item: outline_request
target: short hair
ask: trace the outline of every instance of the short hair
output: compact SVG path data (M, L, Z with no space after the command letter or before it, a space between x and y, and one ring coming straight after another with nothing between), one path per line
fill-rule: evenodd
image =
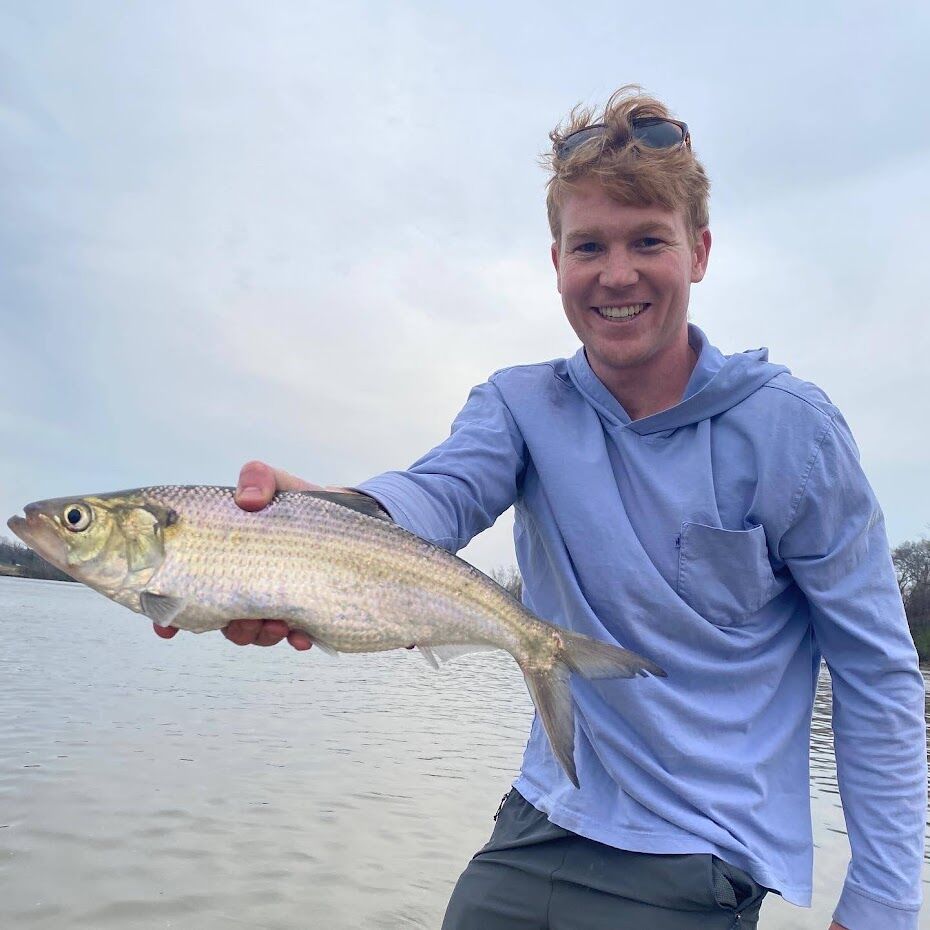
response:
M660 100L644 94L638 85L624 85L612 94L601 112L579 104L574 107L566 120L550 133L553 150L542 157L543 164L551 173L547 186L547 213L553 239L559 242L561 231L561 205L566 194L575 182L588 178L596 179L611 197L621 203L637 206L657 205L672 210L682 209L692 241L696 241L699 230L708 225L710 183L703 167L688 146L672 149L651 148L637 143L632 137L631 118L645 116L671 118L671 113ZM606 128L603 133L571 150L562 158L557 153L560 143L574 133L596 124L604 124Z

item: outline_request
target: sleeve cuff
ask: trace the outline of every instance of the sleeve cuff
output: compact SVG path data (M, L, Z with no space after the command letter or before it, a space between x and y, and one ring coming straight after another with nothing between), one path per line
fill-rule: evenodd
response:
M410 532L417 533L414 522L391 492L394 484L389 473L365 481L351 488L373 498L396 524Z
M885 930L918 930L919 908L911 908L884 903L854 890L847 885L843 890L832 919L849 930L874 930L878 928Z

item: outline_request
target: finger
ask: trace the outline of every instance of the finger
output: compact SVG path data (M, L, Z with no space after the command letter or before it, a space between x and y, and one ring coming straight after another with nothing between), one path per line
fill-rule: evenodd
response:
M243 646L254 643L256 637L261 629L262 621L258 619L239 619L230 622L222 631L224 636L235 644Z
M262 624L254 641L256 645L263 646L274 646L287 636L288 630L288 626L284 621L278 620L266 620Z
M254 460L245 464L241 469L235 495L236 503L243 509L249 511L261 510L269 504L276 490L275 470L265 463Z
M322 486L309 482L281 469L273 469L274 473L277 490L290 491L323 490Z
M176 635L179 631L177 627L164 627L153 623L154 632L160 637L165 639L169 639Z
M304 651L311 648L313 643L309 635L301 631L293 630L288 633L288 641L293 648L299 651Z

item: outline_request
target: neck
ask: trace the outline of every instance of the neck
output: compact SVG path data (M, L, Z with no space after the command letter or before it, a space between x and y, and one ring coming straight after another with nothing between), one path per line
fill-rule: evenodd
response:
M697 361L697 356L685 336L682 340L665 353L650 359L643 365L629 368L603 368L595 360L589 359L592 369L601 381L624 408L631 420L638 420L670 408L680 402Z

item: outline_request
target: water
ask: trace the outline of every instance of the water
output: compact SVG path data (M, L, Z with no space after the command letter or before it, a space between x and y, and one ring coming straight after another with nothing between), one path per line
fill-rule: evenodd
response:
M230 930L236 928L437 929L447 897L466 860L488 837L493 812L517 769L532 710L519 672L507 655L477 654L436 673L414 652L330 659L316 652L235 647L214 633L159 641L139 618L78 585L0 578L0 927L47 928ZM814 909L797 909L771 895L762 911L765 930L825 930L845 873L848 849L836 785L829 725L829 682L819 688L812 740L812 799L817 847Z

